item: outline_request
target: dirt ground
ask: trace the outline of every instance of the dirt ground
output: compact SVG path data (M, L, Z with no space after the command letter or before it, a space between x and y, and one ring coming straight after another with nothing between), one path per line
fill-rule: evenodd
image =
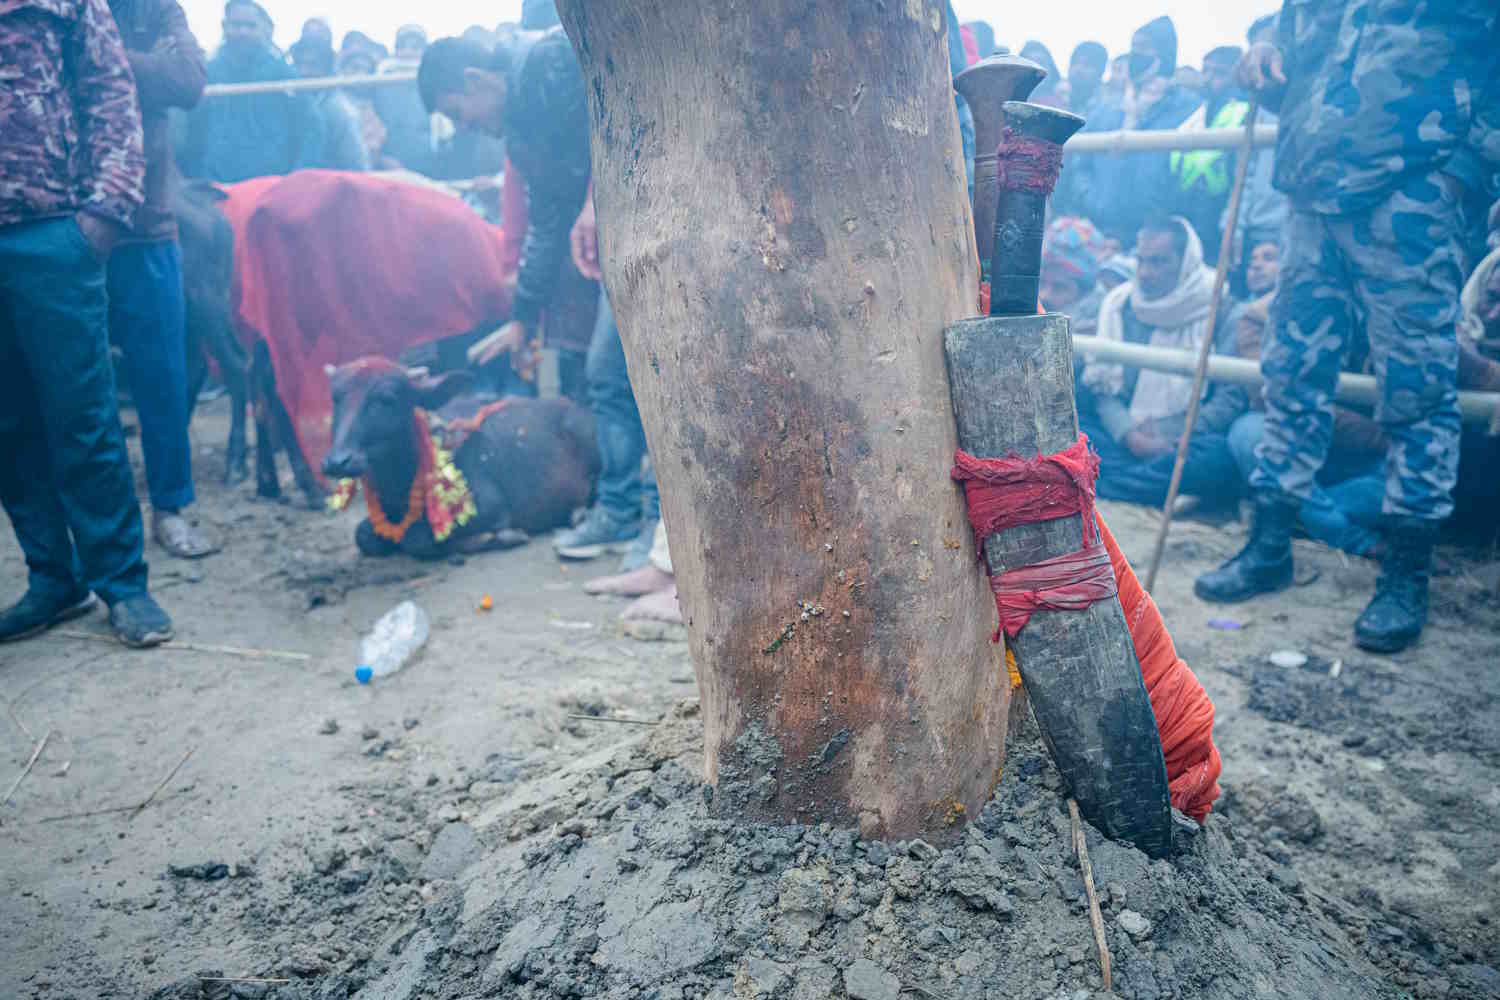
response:
M436 564L357 559L351 540L357 513L333 516L255 500L252 485L218 486L227 407L218 401L194 423L200 518L225 536L226 551L199 563L174 562L152 546L154 589L177 620L179 643L306 654L294 659L179 648L142 653L59 634L0 649L0 779L8 789L46 733L42 755L0 810L0 918L8 929L0 996L39 998L181 996L395 997L382 975L460 871L495 846L472 822L526 783L637 734L630 725L570 719L569 714L652 720L695 693L685 643L627 640L615 627L620 604L584 596L581 581L609 565L561 566L541 539L519 550ZM1393 989L1417 997L1500 997L1500 673L1500 599L1489 553L1445 547L1429 631L1418 648L1396 657L1373 657L1352 647L1349 628L1373 585L1374 566L1298 542L1303 585L1242 607L1208 607L1191 596L1192 577L1236 548L1243 529L1188 522L1176 527L1156 595L1178 645L1217 703L1226 825L1285 870L1277 883L1308 915L1337 926ZM409 597L430 613L433 635L421 657L402 674L362 687L352 678L359 637L384 610ZM1104 504L1113 531L1138 563L1146 557L1157 520L1150 511ZM25 570L8 530L0 541L0 601L19 594ZM293 980L293 987L246 983L227 989L195 978L204 973ZM1302 666L1273 666L1267 655L1284 649L1307 656ZM192 752L144 809L76 815L140 803ZM103 638L106 622L97 613L71 629ZM482 595L493 595L494 611L477 611Z

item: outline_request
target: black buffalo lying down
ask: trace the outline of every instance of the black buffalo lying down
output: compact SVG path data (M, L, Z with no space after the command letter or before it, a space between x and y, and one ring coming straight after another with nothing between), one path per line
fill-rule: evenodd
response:
M410 370L383 359L367 358L329 369L333 407L333 441L322 467L328 478L362 481L370 516L361 522L354 537L360 552L374 557L402 553L420 558L439 558L451 553L524 543L526 536L566 525L574 511L590 502L600 465L591 413L567 399L512 398L501 401L464 393L472 382L466 371L434 376L421 369ZM351 497L347 488L335 496Z

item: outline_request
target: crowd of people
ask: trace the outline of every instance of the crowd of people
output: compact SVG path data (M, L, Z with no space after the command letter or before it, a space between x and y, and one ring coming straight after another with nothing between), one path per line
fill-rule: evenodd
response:
M1215 267L1226 227L1235 154L1215 151L1069 156L1052 203L1043 256L1042 304L1073 316L1075 331L1127 343L1198 352L1208 337L1216 354L1260 361L1265 391L1209 380L1187 442L1181 491L1212 510L1255 503L1250 543L1233 560L1195 582L1204 601L1240 601L1291 585L1293 530L1382 565L1376 595L1355 625L1355 641L1370 650L1393 652L1416 640L1425 622L1432 549L1440 525L1453 511L1462 455L1475 464L1464 486L1493 500L1493 434L1462 432L1457 390L1500 388L1497 184L1500 161L1500 37L1494 11L1476 8L1396 12L1354 0L1311 7L1295 4L1250 26L1246 48L1216 47L1197 68L1180 65L1172 22L1158 17L1134 32L1129 53L1113 60L1097 42L1077 46L1067 76L1034 98L1086 116L1085 131L1125 129L1196 130L1280 122L1277 146L1252 155L1226 267L1229 290L1214 311ZM1093 360L1078 364L1076 390L1081 425L1101 459L1099 496L1158 506L1165 501L1194 392L1191 378ZM1379 384L1372 411L1334 402L1339 372L1373 372ZM1050 53L1033 41L1020 53L1050 68Z
M1278 148L1254 153L1237 222L1227 217L1235 154L1213 150L1069 156L1051 203L1043 253L1042 306L1071 315L1076 332L1139 345L1195 351L1211 336L1215 352L1261 361L1266 392L1209 381L1191 431L1192 380L1096 359L1077 365L1079 421L1101 458L1100 496L1157 506L1165 500L1180 439L1189 436L1182 491L1220 509L1251 497L1256 513L1246 550L1196 585L1205 601L1240 601L1290 584L1293 528L1352 553L1382 560L1381 583L1355 634L1370 649L1397 650L1421 633L1433 538L1452 508L1461 447L1458 386L1500 390L1500 264L1489 246L1500 154L1500 46L1493 9L1387 10L1365 0L1318 5L1295 4L1250 26L1245 45L1213 48L1196 67L1182 63L1170 18L1149 20L1115 56L1097 41L1075 47L1065 75L1039 41L1018 49L1048 72L1031 99L1083 115L1087 130L1216 130L1281 121ZM602 470L594 507L552 543L563 559L623 554L619 573L590 583L590 591L642 597L630 613L672 621L678 613L650 458L598 258L584 78L551 2L526 0L522 20L434 41L416 24L399 29L390 49L356 29L338 43L327 20L311 18L285 53L274 44L272 17L254 0L227 0L220 44L207 58L174 0L79 0L67 14L24 0L0 12L0 67L16 84L0 94L0 360L9 391L0 394L0 494L27 559L30 586L19 603L0 613L0 641L32 635L106 600L116 634L131 646L165 641L173 626L147 589L143 528L118 419L108 343L115 342L139 414L155 540L173 556L202 557L217 547L183 515L193 498L184 353L182 267L166 190L177 174L220 184L308 169L407 171L437 180L496 178L524 205L524 240L510 316L467 353L498 392L533 393L542 316L557 303L569 268L600 285L593 333L553 343L565 392L586 396L596 420ZM200 102L204 86L412 74L395 84L258 92ZM958 24L949 7L949 59L955 73L1001 49L989 24ZM1381 383L1373 415L1333 403L1338 372L1370 369ZM973 116L954 95L969 178L973 177ZM1224 264L1230 288L1214 310L1215 266Z

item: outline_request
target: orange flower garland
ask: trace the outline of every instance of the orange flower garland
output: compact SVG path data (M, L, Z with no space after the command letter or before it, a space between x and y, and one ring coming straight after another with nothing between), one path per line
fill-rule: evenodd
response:
M457 527L467 523L477 512L472 494L462 473L453 462L450 453L437 443L425 411L416 408L413 412L413 432L420 457L419 466L410 487L405 514L399 523L392 524L383 510L376 490L367 474L359 480L350 479L340 480L327 502L330 510L341 511L351 503L362 481L364 488L367 511L372 528L379 536L399 545L410 528L425 517L428 521L435 541L444 542Z
M364 480L367 510L372 528L377 535L396 543L401 541L409 528L422 518L425 512L425 471L420 471L414 477L409 491L406 512L399 524L392 525L380 504L378 495L367 476Z

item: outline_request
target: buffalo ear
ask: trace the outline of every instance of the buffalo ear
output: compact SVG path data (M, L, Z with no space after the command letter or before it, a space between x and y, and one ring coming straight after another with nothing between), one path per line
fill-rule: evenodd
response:
M414 404L428 410L436 410L457 396L471 389L474 382L474 374L464 369L433 376L424 368L408 370L407 379Z

